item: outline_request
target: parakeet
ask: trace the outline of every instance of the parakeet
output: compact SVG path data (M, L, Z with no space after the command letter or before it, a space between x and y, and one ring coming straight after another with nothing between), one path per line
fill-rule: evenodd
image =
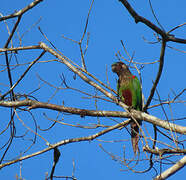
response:
M122 62L117 62L113 64L112 65L112 71L117 74L119 78L118 81L117 86L117 90L120 100L130 107L140 111L142 110L142 93L141 86L140 82L137 77L132 74L129 69L127 65ZM131 138L133 150L135 154L136 154L138 150L139 132L139 127L135 121L133 120L130 125L131 125ZM138 124L141 125L141 121L138 121Z

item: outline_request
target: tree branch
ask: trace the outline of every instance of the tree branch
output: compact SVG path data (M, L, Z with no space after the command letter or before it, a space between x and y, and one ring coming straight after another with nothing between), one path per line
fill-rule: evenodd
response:
M186 156L185 156L174 165L159 175L155 178L153 179L156 180L161 180L166 179L178 171L186 165Z
M39 43L41 48L50 53L56 57L61 60L62 63L64 64L80 77L82 80L94 87L104 94L106 96L113 100L113 101L125 109L129 108L128 107L128 106L124 104L124 103L120 101L118 103L118 99L112 94L106 90L104 89L99 85L95 82L93 81L82 73L80 70L73 65L66 59L58 53L51 48L48 47L45 43L41 42Z
M0 164L0 169L2 168L18 162L24 160L28 159L35 156L39 155L51 150L60 146L72 143L86 141L91 141L97 138L98 137L103 135L115 129L119 129L117 128L125 126L129 124L130 120L126 121L119 123L104 130L92 135L84 137L68 139L63 140L55 144L47 144L50 146L42 150L26 156L24 156L18 159L2 164Z
M1 21L12 18L17 17L22 15L29 10L38 4L42 1L44 0L35 0L27 6L20 10L16 12L6 16L1 17L0 20Z
M12 51L25 50L39 49L41 49L39 45L34 45L32 46L28 46L20 47L6 48L0 48L0 52Z
M9 107L15 107L28 106L29 108L28 107L29 110L39 108L49 109L67 113L79 115L82 117L86 116L99 117L114 117L127 118L132 117L136 119L137 120L143 120L150 123L158 126L165 129L182 134L186 134L186 127L184 126L182 126L162 120L154 116L148 114L144 112L137 111L133 109L129 112L117 111L101 111L82 109L70 107L67 107L58 105L46 103L25 99L27 100L19 101L0 101L0 106Z
M144 146L143 149L144 151L158 155L162 156L164 154L186 154L186 149L166 149L168 148L164 149L152 149L147 146Z
M136 23L141 22L146 25L157 33L162 36L162 38L166 39L166 41L171 41L175 42L182 43L186 44L186 39L176 38L175 36L171 35L168 33L167 33L151 22L147 19L137 14L137 13L128 2L127 0L119 0L125 7L128 11L132 17L133 17Z
M21 20L21 17L23 16L19 16L12 30L12 31L9 36L4 46L4 48L7 48L16 30ZM9 59L8 58L8 54L6 50L5 53L5 57L7 69L8 76L10 85L11 88L13 84L12 77L10 69ZM12 97L10 98L13 98L15 101L14 97L14 93L12 89L10 92Z

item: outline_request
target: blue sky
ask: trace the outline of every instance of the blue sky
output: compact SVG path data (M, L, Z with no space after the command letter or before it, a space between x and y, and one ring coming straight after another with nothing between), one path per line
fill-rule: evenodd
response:
M90 16L87 30L90 34L89 46L85 58L88 71L107 84L107 75L112 88L116 90L116 76L111 72L110 65L117 60L115 55L119 50L126 59L127 57L121 45L120 40L123 40L127 50L131 56L134 55L134 60L138 62L152 62L159 59L160 51L160 44L149 44L143 40L155 41L152 30L140 23L136 24L127 11L118 0L95 0ZM21 43L25 46L36 45L41 41L47 42L36 27L40 26L42 30L47 36L50 41L63 53L77 64L81 65L80 53L78 45L61 37L63 35L74 40L79 41L82 35L91 1L80 0L78 1L71 0L65 1L57 0L55 1L45 0L24 15L13 40L15 46L20 46L18 39L18 35L23 35ZM75 144L70 144L59 148L62 154L59 162L56 168L56 175L67 176L72 175L73 159L75 163L75 177L80 180L107 179L122 179L126 178L135 179L151 179L156 174L153 170L145 174L136 174L130 171L120 171L128 169L117 162L112 160L99 146L100 143L107 151L119 156L123 156L123 145L126 149L126 158L131 158L132 154L130 142L126 142L130 137L126 130L124 129L111 132L91 142L82 142ZM77 77L75 81L73 78L73 73L66 68L63 64L52 62L50 63L39 63L33 67L29 73L15 90L16 93L27 94L39 87L41 89L32 95L40 101L47 102L54 93L55 89L50 87L38 78L39 77L56 86L60 86L61 82L60 75L63 73L69 86L95 94L96 91ZM165 55L165 63L163 72L158 86L158 90L162 99L173 98L173 91L178 94L185 86L185 69L186 65L185 54L167 47ZM174 27L185 22L185 13L186 1L181 1L176 4L167 0L161 1L152 1L153 7L159 21L167 32ZM52 152L48 152L39 156L22 162L22 177L26 179L44 179L46 172L50 173L52 162ZM102 129L97 129L89 130L65 126L58 124L48 131L40 131L38 132L51 143L55 143L61 140L69 138L85 136L93 134ZM56 104L60 104L64 101L65 105L75 107L82 108L95 109L94 100L85 98L85 95L69 90L60 90L50 102ZM143 86L143 91L145 98L147 98L158 69L158 64L146 65L141 71ZM32 133L28 133L25 139L15 139L5 159L8 160L16 157L28 147L30 143L29 139L34 137ZM50 119L56 119L59 113L41 109L32 111L37 122L37 125L44 129L49 127L52 123ZM16 0L14 1L5 1L1 2L0 12L5 16L24 7L32 1ZM152 14L148 1L142 0L140 1L130 1L137 12L156 24L157 24ZM74 115L72 116L60 114L59 120L63 119L67 123L88 125L88 123L97 123L97 119L90 117L82 118ZM20 163L3 168L0 173L0 179L15 179L15 175L20 173ZM23 52L19 52L16 56L20 64L32 61L40 54L39 50L29 51ZM170 113L169 107L165 107L168 114L174 118L177 118L185 115L185 107L180 105L175 105ZM102 101L98 101L97 105L99 110L123 110L115 104ZM5 24L0 22L1 35L0 48L4 46L8 36ZM25 155L38 151L46 147L45 142L38 138L36 144ZM30 114L20 112L20 116L28 126L34 128L34 124ZM19 76L25 70L27 66L21 66L12 71L14 83ZM9 109L0 108L3 119L3 128L9 119ZM186 27L182 27L172 33L181 38L185 38ZM162 119L166 119L160 109L153 109L148 112ZM16 122L16 132L18 136L24 133L25 129L17 119ZM186 175L184 167L181 171L171 177L170 180L179 179ZM8 86L7 73L1 71L0 82ZM186 51L185 45L172 43L167 44L181 50ZM100 118L102 124L110 125L114 123L110 118ZM147 160L145 164L141 163L137 166L136 170L142 170L149 165ZM15 19L7 20L10 30L15 22ZM48 54L40 60L51 60L55 58ZM2 136L2 142L6 142L6 140L9 136L9 131ZM0 85L2 95L7 90L7 86ZM0 56L1 64L5 64L5 60L4 56ZM123 140L123 142L113 143L108 143L112 140ZM149 123L143 123L150 129ZM137 75L135 69L130 70ZM11 64L15 64L15 59L13 59ZM185 99L184 93L180 98ZM159 103L153 100L152 104ZM185 124L181 121L175 123ZM165 166L163 170L169 167ZM155 167L159 167L158 163ZM115 119L121 121L121 119Z

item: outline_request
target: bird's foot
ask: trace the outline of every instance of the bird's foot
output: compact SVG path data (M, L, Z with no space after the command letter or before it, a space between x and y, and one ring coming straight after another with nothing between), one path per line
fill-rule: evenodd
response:
M130 113L133 108L133 106L128 106L127 110L128 110Z

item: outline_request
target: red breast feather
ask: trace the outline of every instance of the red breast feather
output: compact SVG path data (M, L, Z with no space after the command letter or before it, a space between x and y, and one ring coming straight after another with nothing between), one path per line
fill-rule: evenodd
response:
M132 106L132 94L130 90L128 89L122 91L122 96L124 99L124 103L129 106Z

